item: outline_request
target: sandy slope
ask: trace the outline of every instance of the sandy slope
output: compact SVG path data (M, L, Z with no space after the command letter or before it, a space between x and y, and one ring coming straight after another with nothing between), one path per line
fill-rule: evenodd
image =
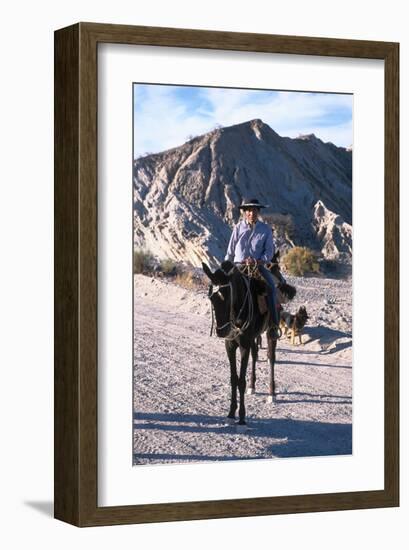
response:
M229 369L223 340L210 336L210 306L205 292L192 292L157 279L135 275L134 421L134 463L179 462L221 460L240 458L285 457L342 454L352 453L352 381L351 282L312 278L287 279L297 287L297 298L286 309L293 312L304 303L311 318L305 331L307 343L303 346L294 346L282 339L278 342L276 371L277 399L275 404L266 403L268 367L265 350L261 350L257 373L256 395L246 396L248 428L247 433L237 433L236 428L225 423L230 397Z

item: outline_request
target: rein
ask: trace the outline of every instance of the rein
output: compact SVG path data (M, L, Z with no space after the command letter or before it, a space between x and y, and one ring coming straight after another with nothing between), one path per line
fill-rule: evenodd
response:
M260 273L258 268L258 264L244 264L244 263L237 266L237 267L242 274L250 278L257 279L263 281L265 280ZM273 273L273 268L279 265L277 262L267 262L263 264L272 275L273 277L277 279L278 283L284 283L285 280L278 268L278 273Z
M216 290L212 290L214 291L207 297L211 300L211 297L215 294L219 293L220 292L220 288L225 288L223 287L231 286L231 283L227 283L227 284L215 286ZM210 336L212 336L213 332L215 316L214 313L214 307L212 301L211 304L212 322L210 332ZM227 323L221 327L218 327L216 324L216 329L220 329L225 327L229 323Z

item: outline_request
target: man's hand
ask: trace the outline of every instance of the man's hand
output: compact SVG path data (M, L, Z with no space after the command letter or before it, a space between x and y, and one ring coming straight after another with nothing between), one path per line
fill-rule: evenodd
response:
M248 265L253 265L257 263L258 262L254 259L250 257L247 257L244 261L245 264Z

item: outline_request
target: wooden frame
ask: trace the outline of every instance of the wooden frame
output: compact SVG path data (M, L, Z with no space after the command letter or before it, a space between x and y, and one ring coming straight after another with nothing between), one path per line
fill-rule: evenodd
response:
M55 32L55 517L78 526L87 526L231 517L399 506L399 343L398 339L399 299L399 182L399 45L394 43L192 30L81 23ZM142 505L135 506L97 507L97 496L97 214L97 46L100 42L310 55L380 59L385 62L385 303L389 304L385 312L385 490L359 492Z

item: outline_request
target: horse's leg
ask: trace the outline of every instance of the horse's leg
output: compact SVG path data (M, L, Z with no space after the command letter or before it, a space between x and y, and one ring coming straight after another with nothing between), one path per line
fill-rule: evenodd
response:
M238 381L239 397L240 401L239 408L239 425L245 425L245 397L246 379L246 375L248 362L250 351L250 344L243 347L242 345L240 346L241 358L240 373Z
M249 387L247 391L248 394L254 394L255 392L256 374L256 364L258 357L258 339L257 339L252 342L251 347L252 366L251 369L250 380Z
M237 342L225 340L225 345L230 365L231 394L231 400L228 418L234 419L237 408L237 394L238 380L236 364L236 350L238 346Z
M268 356L270 368L269 379L269 389L268 402L274 402L275 398L275 384L274 371L276 356L276 352L277 340L272 334L269 329L267 333L268 351Z

